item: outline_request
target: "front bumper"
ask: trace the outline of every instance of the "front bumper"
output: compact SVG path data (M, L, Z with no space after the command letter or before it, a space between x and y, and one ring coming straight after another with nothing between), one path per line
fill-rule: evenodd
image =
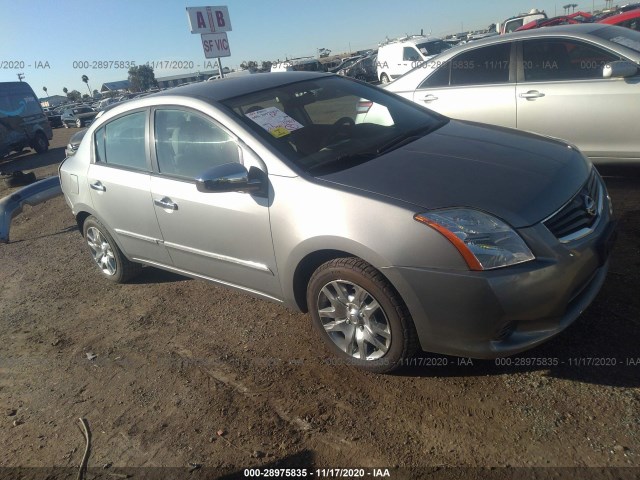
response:
M539 345L566 329L591 303L603 285L608 268L608 256L615 237L615 224L606 208L594 232L586 237L571 243L561 243L541 224L519 231L536 256L536 260L518 265L484 272L452 271L405 267L391 267L381 269L403 298L413 318L423 351L476 358L493 358L515 354Z

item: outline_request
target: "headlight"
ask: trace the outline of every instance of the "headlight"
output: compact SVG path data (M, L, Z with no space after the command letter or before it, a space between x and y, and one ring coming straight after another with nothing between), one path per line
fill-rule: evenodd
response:
M479 211L468 209L444 209L435 211L416 214L414 219L435 229L449 240L461 254L471 270L488 270L530 261L535 258L523 239L506 223L490 215Z

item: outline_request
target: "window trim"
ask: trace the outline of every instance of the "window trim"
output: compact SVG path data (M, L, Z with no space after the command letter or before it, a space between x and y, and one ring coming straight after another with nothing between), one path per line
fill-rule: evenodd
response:
M161 172L159 168L156 145L155 130L155 114L157 110L179 110L199 115L212 123L231 137L238 147L238 163L245 166L244 153L244 148L247 148L238 136L221 123L209 115L202 111L194 108L176 104L164 104L150 107L148 120L149 136L148 147L150 150L150 154L152 170L150 172L151 176L179 181L186 183L196 184L196 179Z
M602 50L622 60L630 61L629 59L611 49L594 42L580 38L580 39L564 36L551 36L547 37L542 37L518 40L516 45L517 55L517 84L535 84L564 83L587 82L610 80L617 80L615 79L607 79L603 77L575 79L558 79L536 80L526 80L524 69L524 50L523 46L524 42L541 41L558 41L580 43L584 45Z
M151 173L151 167L149 145L148 139L149 137L149 107L141 107L123 112L100 124L91 134L91 140L92 146L90 163L102 167L116 168L121 170L145 174ZM107 162L97 161L96 149L98 148L96 140L96 135L99 130L106 127L110 123L126 116L140 112L144 112L146 114L145 123L145 142L144 140L146 170L143 170L122 165L114 164Z

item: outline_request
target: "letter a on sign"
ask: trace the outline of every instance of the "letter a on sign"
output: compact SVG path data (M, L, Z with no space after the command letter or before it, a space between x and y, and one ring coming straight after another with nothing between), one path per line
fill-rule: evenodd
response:
M218 33L226 32L232 30L227 6L206 6L202 7L186 7L191 33L195 34Z

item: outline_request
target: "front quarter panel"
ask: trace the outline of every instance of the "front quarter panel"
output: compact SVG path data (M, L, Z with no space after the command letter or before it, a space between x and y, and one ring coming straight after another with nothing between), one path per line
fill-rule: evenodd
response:
M467 271L468 267L458 252L442 235L413 219L413 215L419 212L420 208L347 189L336 188L321 181L312 181L299 177L292 178L269 175L275 196L270 211L274 247L286 303L296 305L294 291L294 275L297 267L304 258L319 251L336 250L361 258L379 270L392 266L418 267Z

